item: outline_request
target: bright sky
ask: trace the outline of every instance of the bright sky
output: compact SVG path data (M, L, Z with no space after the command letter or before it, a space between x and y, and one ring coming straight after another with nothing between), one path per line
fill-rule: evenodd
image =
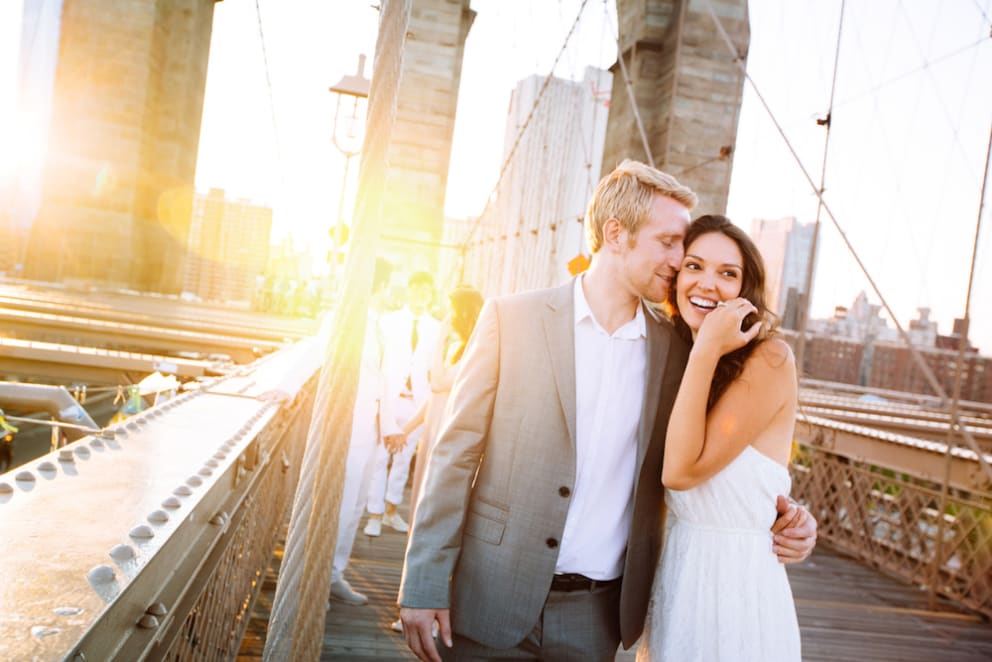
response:
M962 315L992 110L992 43L989 32L992 0L874 0L846 3L825 186L827 202L903 324L916 315L916 306L930 306L943 334L951 332L951 319ZM327 228L336 221L344 161L332 145L333 99L327 88L356 67L358 52L373 54L378 15L368 0L298 0L292 3L260 0L278 134L277 150L254 1L230 0L217 4L196 181L199 191L215 187L275 207L274 242L288 234L323 253ZM472 0L478 15L466 45L446 208L450 216L463 217L481 211L498 175L509 94L518 79L549 71L582 0ZM814 123L828 108L841 0L749 0L752 21L748 70L816 183L820 178L825 131ZM815 219L817 201L751 87L745 88L727 215L748 230L754 217ZM836 305L849 305L858 291L869 287L824 213L819 266L813 301L813 316L828 316ZM609 67L616 59L611 1L591 0L555 74L578 79L587 64ZM0 177L12 170L17 47L22 0L0 1ZM972 342L992 354L992 230L989 226L987 205L972 298Z

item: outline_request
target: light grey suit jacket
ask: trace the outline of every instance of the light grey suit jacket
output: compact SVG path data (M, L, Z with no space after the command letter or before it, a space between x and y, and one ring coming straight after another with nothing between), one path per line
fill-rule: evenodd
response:
M536 624L550 589L575 477L576 401L573 282L561 287L493 299L486 303L466 350L450 396L448 413L428 463L424 488L408 544L398 603L405 607L450 608L454 632L494 648L509 648L519 643ZM642 630L662 537L663 505L661 466L666 425L688 355L688 347L675 333L672 324L646 307L648 361L645 399L639 427L633 520L627 546L618 618L625 648L634 643Z

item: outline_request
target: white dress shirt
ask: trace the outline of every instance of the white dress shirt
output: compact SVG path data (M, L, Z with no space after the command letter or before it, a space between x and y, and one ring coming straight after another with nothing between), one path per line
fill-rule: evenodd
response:
M646 327L643 309L639 304L634 318L610 335L596 320L584 295L581 276L574 287L576 405L576 476L556 567L556 573L579 573L596 580L614 579L622 574L625 551L631 522L637 450L637 432L645 392L647 355Z
M397 310L384 314L381 319L381 326L385 336L386 349L385 369L389 375L390 385L396 389L394 398L406 391L405 387L408 376L411 383L414 408L418 408L430 393L428 374L432 354L440 329L440 323L427 312L415 316L407 306ZM412 347L413 325L415 318L417 322L417 332L418 340L416 351Z

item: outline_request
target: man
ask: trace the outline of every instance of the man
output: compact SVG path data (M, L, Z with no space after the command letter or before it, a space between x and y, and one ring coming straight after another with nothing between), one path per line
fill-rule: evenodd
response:
M631 646L641 634L661 542L663 515L661 471L665 430L689 349L677 338L670 323L642 302L664 301L684 255L682 242L697 196L670 176L638 162L626 161L599 183L586 215L587 235L593 257L588 272L564 287L490 300L480 317L452 391L446 420L432 454L408 547L399 600L408 647L422 660L444 660L541 659L613 660L618 645ZM810 554L816 532L811 516L780 498L778 530L787 525L797 529L776 537L776 551L783 561L801 560ZM435 645L431 631L436 620L442 645Z
M381 322L386 338L388 355L386 361L392 386L399 390L389 396L396 417L393 422L401 426L414 415L429 395L428 369L441 324L428 312L434 296L434 280L429 273L417 271L408 278L407 303L403 308L384 315ZM383 523L404 534L408 529L408 525L398 512L408 477L411 458L415 450L420 433L419 429L410 435L405 446L392 455L385 445L377 449L372 476L369 487L367 508L370 516L363 532L369 536L380 536Z
M376 449L401 438L400 429L392 412L391 394L397 390L390 384L390 371L386 366L387 356L383 321L391 265L380 257L376 263L361 361L345 475L338 525L338 533L332 568L331 598L352 605L366 604L368 600L364 594L354 590L344 577L366 500Z

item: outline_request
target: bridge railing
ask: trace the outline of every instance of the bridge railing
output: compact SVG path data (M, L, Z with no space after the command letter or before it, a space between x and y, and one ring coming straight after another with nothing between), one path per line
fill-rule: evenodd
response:
M948 459L946 445L906 438L861 427L820 420L797 425L797 448L792 463L793 497L806 504L819 522L819 539L891 575L926 588L992 618L992 494L972 452L954 448ZM949 478L946 494L942 489L942 478Z
M0 477L0 558L4 558L4 578L0 585L0 659L71 660L232 660L235 655L293 498L302 461L313 398L313 378L292 399L278 406L255 396L281 384L287 372L301 369L300 353L284 349L229 377L221 378L93 436L86 437ZM301 383L317 369L311 356Z

